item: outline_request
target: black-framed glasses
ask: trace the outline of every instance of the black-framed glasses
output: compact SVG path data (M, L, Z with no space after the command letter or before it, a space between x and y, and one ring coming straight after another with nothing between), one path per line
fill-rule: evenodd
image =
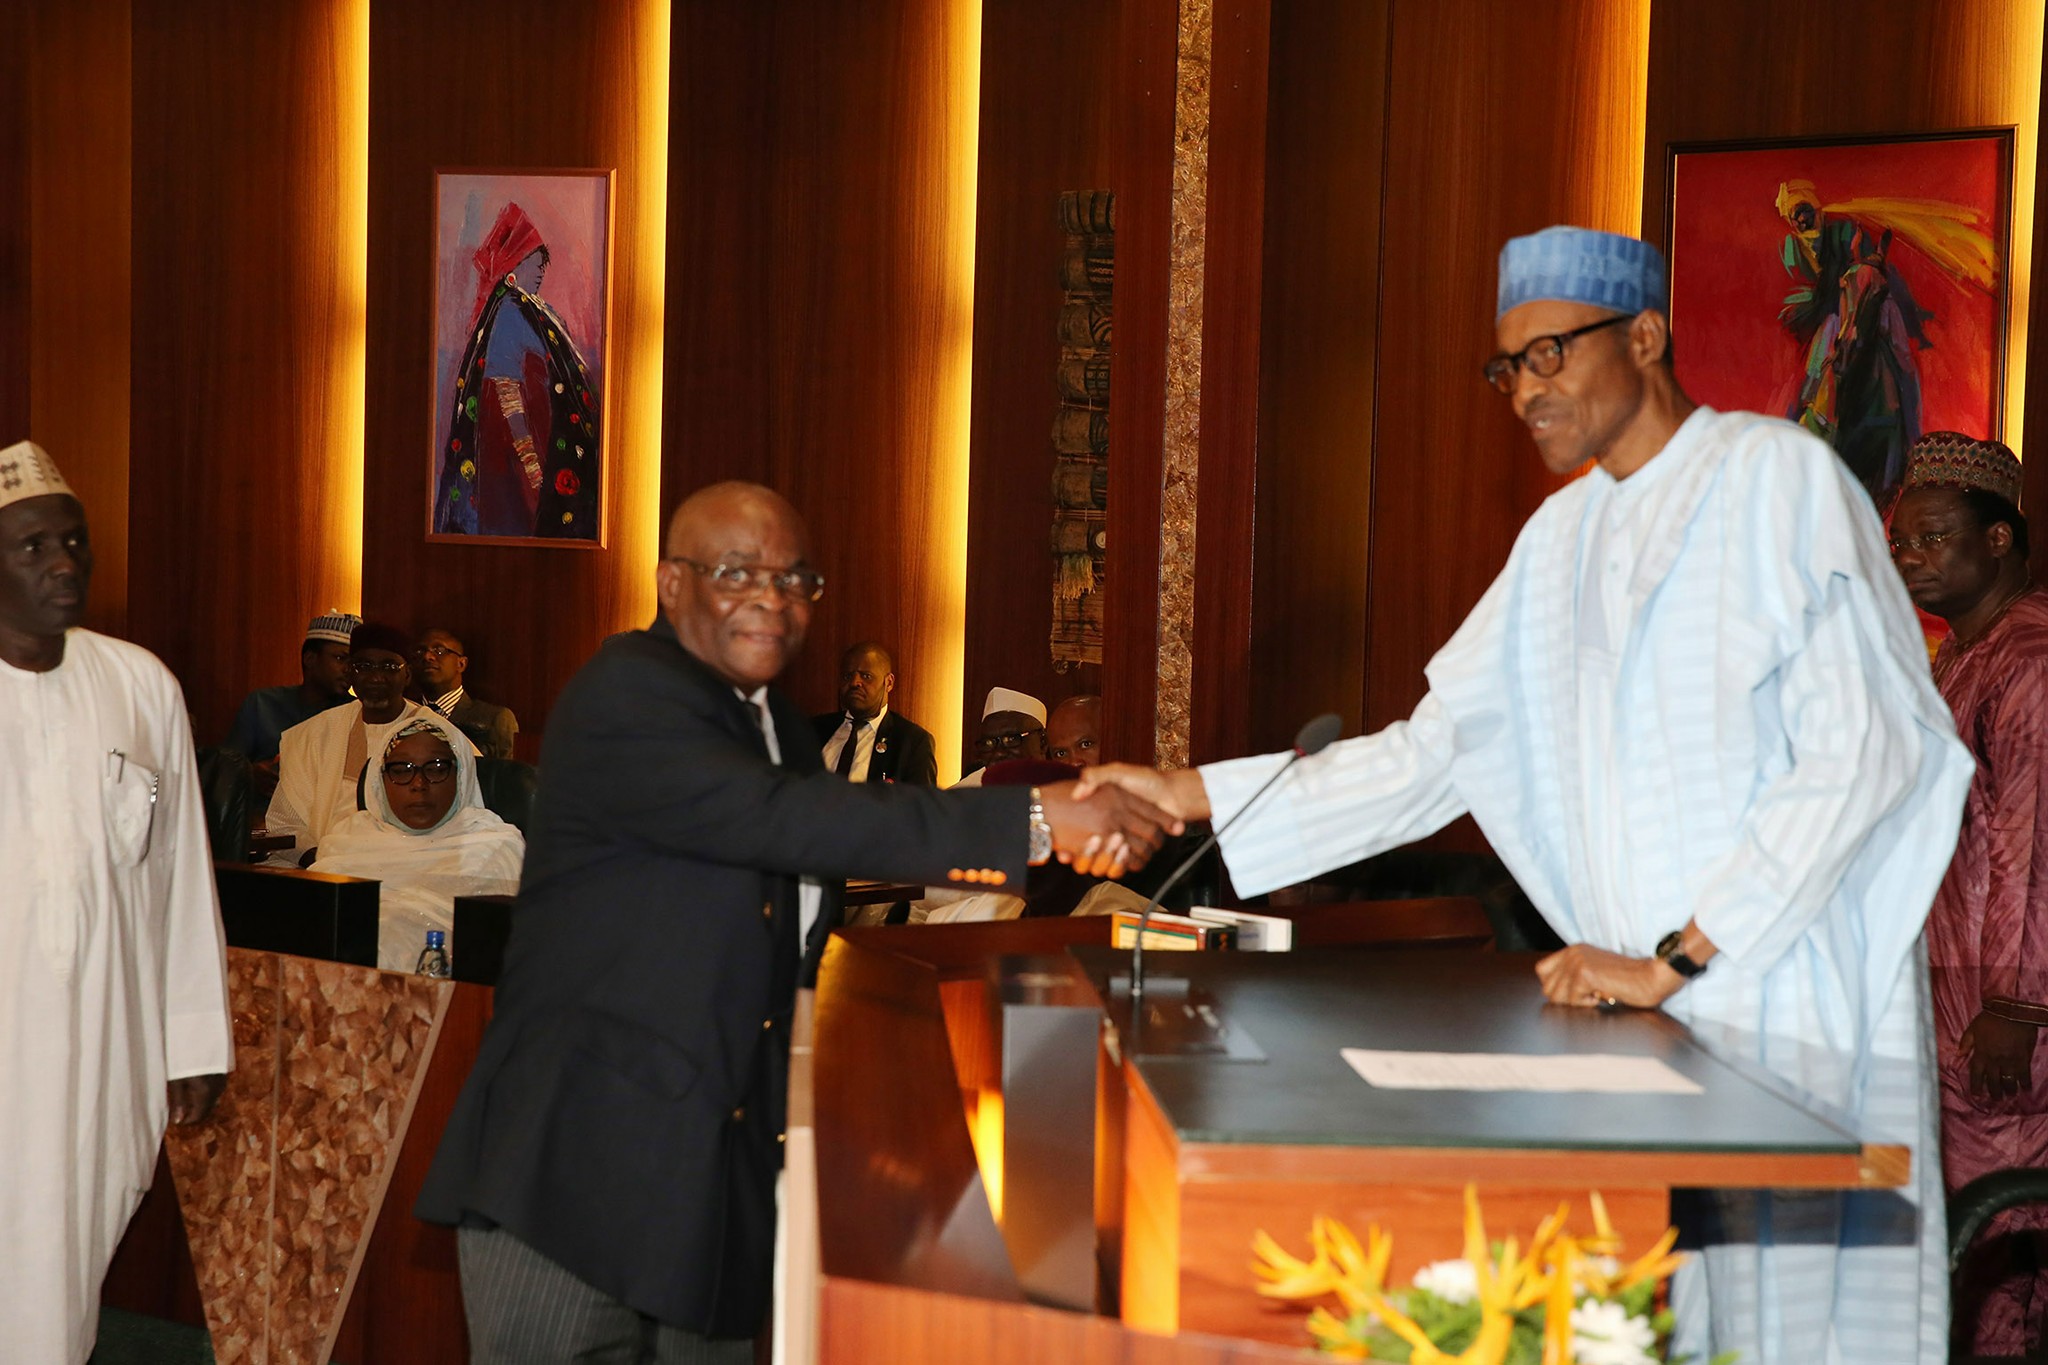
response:
M453 759L435 758L420 764L409 762L385 763L383 770L385 781L401 786L410 786L423 775L430 785L438 785L446 782L455 774L457 766Z
M1500 353L1488 360L1482 368L1482 375L1502 395L1512 395L1517 385L1519 374L1524 368L1538 377L1547 378L1556 375L1562 369L1569 341L1603 328L1633 321L1633 315L1623 313L1562 333L1537 337L1516 354Z
M395 675L407 666L402 660L357 660L351 659L348 664L349 671L359 676L366 676L378 674Z
M1969 528L1957 528L1951 530L1927 533L1919 536L1908 537L1892 536L1888 542L1891 555L1895 558L1908 551L1925 552L1966 533Z
M417 649L416 653L421 659L429 661L436 661L445 657L467 658L460 650L434 644L422 646Z
M705 564L686 557L674 556L668 560L688 565L695 573L708 579L716 591L733 597L764 593L772 586L788 599L815 602L822 598L825 586L823 574L808 568L773 568L759 565Z

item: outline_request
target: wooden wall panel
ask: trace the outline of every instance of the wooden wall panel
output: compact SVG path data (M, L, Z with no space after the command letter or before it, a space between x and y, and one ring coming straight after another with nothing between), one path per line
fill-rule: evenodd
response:
M521 719L523 756L532 757L555 694L607 635L653 619L664 296L669 6L662 0L601 0L566 6L546 0L439 0L433 5L377 4L370 33L370 222L363 599L366 613L415 631L445 625L463 638L473 660L468 678L480 696L512 707ZM427 466L432 447L433 172L437 168L597 167L614 169L605 549L429 544L425 538Z
M2044 10L2041 0L1872 0L1855 23L1844 24L1840 7L1815 0L1657 0L1652 26L1643 234L1662 243L1668 208L1668 143L1706 140L1925 132L2012 124L2016 126L2012 306L2008 369L2007 440L2025 456L2027 430L2048 431L2048 396L2028 360L2028 320L2037 307L2031 280L2038 220L2037 182ZM2027 463L2029 503L2036 510L2048 502L2048 460ZM2048 568L2048 543L2037 548L2037 563Z
M23 201L30 215L27 429L53 456L88 511L96 559L87 623L95 629L125 635L128 586L129 471L131 355L132 78L130 0L35 0L17 9L30 17L34 58L29 83L32 182Z
M30 11L20 5L0 6L0 446L11 444L29 431L29 257L30 253L29 162L31 115Z
M966 653L963 725L970 734L989 686L1004 685L1038 696L1050 706L1067 696L1101 692L1101 668L1083 665L1058 673L1050 657L1052 559L1048 541L1053 512L1050 431L1058 403L1052 376L1061 351L1055 331L1062 299L1058 270L1063 243L1055 206L1062 191L1110 188L1116 184L1113 95L1118 32L1116 8L1090 0L984 0L981 68Z
M242 693L254 685L293 680L305 621L315 610L355 597L356 526L330 514L360 455L346 437L361 424L360 373L345 362L361 345L360 259L350 259L343 173L359 150L365 0L314 0L288 5L254 5L228 0L136 0L133 13L133 197L142 252L133 280L129 634L161 656L183 681L202 743L221 736Z
M1505 401L1482 384L1478 368L1494 349L1495 255L1506 238L1558 222L1632 232L1639 213L1643 72L1648 6L1643 0L1562 0L1556 5L1507 8L1481 0L1394 5L1389 83L1371 525L1365 707L1367 729L1404 717L1426 689L1421 668L1458 625L1499 570L1523 521L1555 486Z
M1156 750L1155 715L1158 682L1160 529L1166 390L1166 356L1178 11L1176 0L1120 0L1116 88L1118 226L1110 416L1110 471L1106 553L1103 747L1125 761L1151 762Z
M821 711L835 704L837 653L845 643L868 636L890 643L897 657L896 705L939 736L942 780L957 758L966 526L967 386L972 338L972 161L979 6L967 0L821 0L817 3L721 1L678 12L673 57L670 249L672 278L661 502L665 510L705 482L738 475L767 483L789 496L811 525L812 556L830 585L812 623L810 647L783 681L803 703Z
M1276 0L1272 13L1258 415L1258 475L1250 666L1242 669L1250 751L1269 751L1289 744L1305 718L1336 710L1350 735L1362 727L1365 690L1367 565L1378 322L1381 210L1390 0Z
M1251 740L1250 690L1255 506L1257 501L1262 279L1272 0L1227 0L1214 6L1209 92L1199 449L1191 658L1189 756L1194 763L1242 754Z

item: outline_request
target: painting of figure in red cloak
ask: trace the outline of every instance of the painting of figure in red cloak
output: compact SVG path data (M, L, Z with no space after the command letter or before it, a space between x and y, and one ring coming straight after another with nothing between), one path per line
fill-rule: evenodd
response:
M1830 443L1884 512L1895 498L1912 442L1929 430L1954 430L1997 439L2003 428L2012 133L1996 131L1886 140L1673 146L1671 160L1671 317L1678 377L1690 396L1715 408L1759 410L1797 422Z
M604 406L612 176L606 171L530 172L443 171L436 174L435 405L430 537L596 546L603 542L604 442L608 424Z

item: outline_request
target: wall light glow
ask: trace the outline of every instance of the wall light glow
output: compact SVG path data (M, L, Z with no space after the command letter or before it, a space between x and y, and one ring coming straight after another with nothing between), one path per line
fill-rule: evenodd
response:
M324 424L318 532L319 554L307 557L315 576L313 600L320 611L337 606L359 611L362 599L368 287L370 0L332 0L328 18L332 25L334 133L332 343L324 357L328 399L321 407Z

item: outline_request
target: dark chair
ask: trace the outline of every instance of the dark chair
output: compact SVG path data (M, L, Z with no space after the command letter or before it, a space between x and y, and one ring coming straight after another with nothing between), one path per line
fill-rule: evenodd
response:
M1322 875L1310 883L1311 903L1321 900L1354 901L1418 900L1468 896L1478 902L1492 926L1495 946L1500 951L1554 951L1564 946L1498 858L1492 854L1404 847Z
M479 758L476 765L481 797L488 808L508 823L525 832L529 821L538 784L538 772L534 766L514 759Z
M1953 1194L1948 1200L1949 1260L1951 1275L1958 1270L1973 1243L1993 1218L2006 1210L2026 1204L2048 1202L2048 1168L2017 1168L1994 1172L1971 1181Z
M196 770L212 853L215 862L249 863L249 836L254 798L251 761L237 749L209 745L196 751Z

